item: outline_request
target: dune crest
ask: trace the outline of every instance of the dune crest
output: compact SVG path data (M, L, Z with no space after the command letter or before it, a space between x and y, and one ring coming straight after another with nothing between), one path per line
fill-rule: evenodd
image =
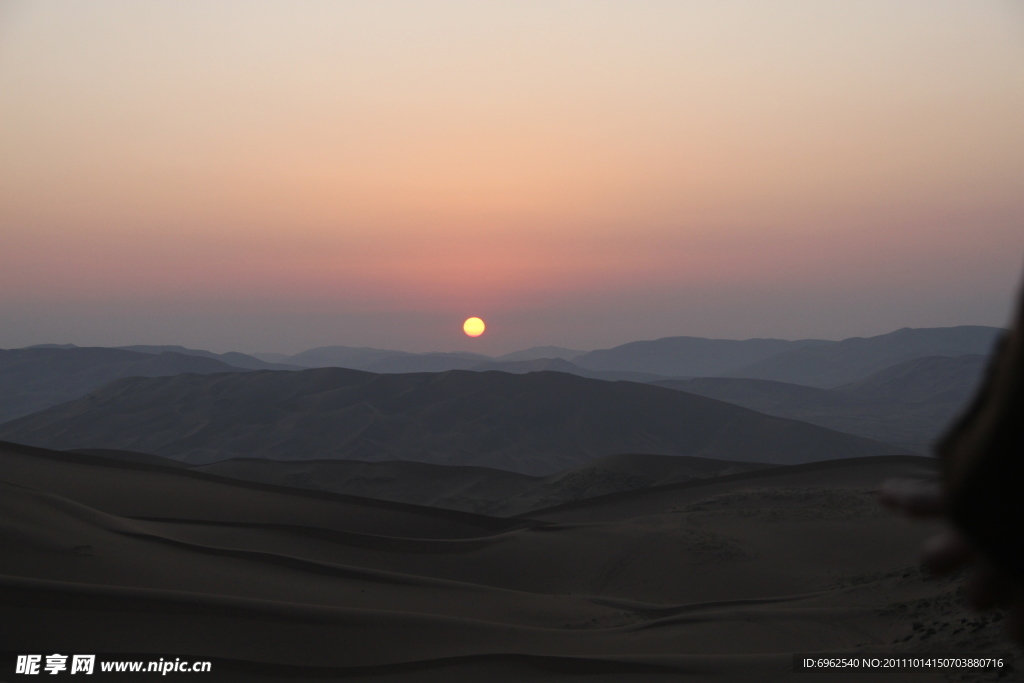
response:
M326 680L563 680L600 673L618 680L751 680L750 676L787 676L793 651L1002 647L996 624L963 614L952 582L926 580L916 568L916 546L929 530L888 517L874 503L877 481L889 476L931 476L933 461L914 457L865 458L754 470L626 492L509 519L233 480L174 466L6 445L0 447L1 472L0 638L13 650L158 652L214 661L219 680L269 680L283 675ZM928 622L929 633L911 625Z

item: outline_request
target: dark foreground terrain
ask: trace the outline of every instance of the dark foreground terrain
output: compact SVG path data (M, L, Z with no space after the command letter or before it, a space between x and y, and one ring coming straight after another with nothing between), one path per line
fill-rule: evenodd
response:
M917 569L918 546L930 529L884 514L874 500L880 480L893 476L930 477L932 461L912 456L873 457L766 468L627 491L501 517L233 480L189 468L7 445L0 446L0 637L7 652L138 653L213 661L214 674L185 676L196 680L519 681L766 681L789 680L792 653L821 651L990 651L1007 649L998 619L965 613L954 580L927 580ZM891 677L868 675L871 680L946 680L946 675L903 673ZM801 674L795 680L868 680L860 672L850 676ZM951 680L985 680L985 676L953 676Z

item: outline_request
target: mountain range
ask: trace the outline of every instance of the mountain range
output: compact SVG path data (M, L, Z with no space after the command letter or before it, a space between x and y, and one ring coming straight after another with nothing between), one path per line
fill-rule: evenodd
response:
M709 339L693 337L668 337L656 340L632 342L609 349L592 351L573 359L573 363L589 370L626 370L673 377L717 376L739 371L746 366L784 353L810 347L828 345L833 342L812 339L793 341L774 339L755 339L741 340Z
M0 351L0 423L81 397L113 380L125 377L147 377L176 375L184 373L205 374L240 371L241 369L214 358L198 355L164 352L157 354L109 348L85 347L38 347Z
M1002 330L994 327L962 326L945 328L906 328L874 337L845 339L841 341L760 339L739 340L674 337L628 343L612 348L584 352L560 347L537 347L496 357L472 353L417 353L360 347L331 346L313 349L291 356L280 354L255 354L264 361L306 367L344 367L375 372L438 372L455 369L517 371L523 361L561 361L556 365L537 367L591 377L597 372L621 373L614 378L647 381L660 378L733 377L764 379L829 389L861 379L887 367L916 358L931 356L989 355Z
M657 380L652 384L710 397L776 416L799 420L889 443L925 455L954 417L966 407L979 384L987 363L987 357L973 354L953 357L937 356L913 359L882 370L858 381L829 390L771 380L740 378L697 378L685 380Z
M415 353L366 347L328 346L311 349L294 355L274 353L258 353L252 355L264 361L281 364L292 364L308 368L319 367L345 367L379 372L383 366L374 365L387 358L410 357L426 357L428 364L432 359L445 358L460 366L445 367L444 370L455 369L470 369L472 363L489 362L511 362L544 359L555 359L570 360L588 352L555 346L538 346L494 357L481 354L463 352L443 353ZM432 371L426 368L418 371Z
M140 451L196 464L246 456L295 461L311 459L406 460L438 464L483 466L541 476L580 465L597 457L625 453L692 456L737 461L783 464L906 452L886 444L797 421L778 418L698 395L635 382L609 382L555 372L510 373L455 371L441 373L377 374L336 367L293 372L255 371L117 380L86 396L0 425L0 439L55 449L96 448Z
M865 338L853 338L786 351L725 373L731 376L773 380L823 388L835 388L858 380L887 368L912 359L935 356L989 355L1003 331L999 328L976 326L960 326L948 328L904 328L888 334Z
M292 370L302 369L303 366L291 364L268 362L251 355L238 352L216 353L200 349L193 349L178 345L133 345L114 347L83 347L73 344L40 344L27 347L29 349L63 349L67 350L85 348L110 348L154 355L166 353L171 353L215 359L233 367L247 369Z
M796 420L890 444L898 449L923 454L968 399L984 368L987 352L1000 332L997 328L961 327L957 328L907 329L876 337L847 339L841 342L765 340L732 341L679 337L631 343L612 349L587 352L559 347L537 347L495 358L478 354L456 353L415 354L368 348L326 347L279 359L287 364L239 353L219 354L177 346L135 346L112 349L56 344L0 352L0 424L78 399L124 376L148 377L254 371L263 369L299 371L301 363L363 365L376 373L445 372L450 368L521 374L553 371L597 380L643 382L708 397L775 416ZM744 376L740 373L795 376L804 383ZM694 373L698 376L672 378L644 370ZM851 381L828 388L815 386L853 377ZM713 370L721 370L724 376L701 376Z

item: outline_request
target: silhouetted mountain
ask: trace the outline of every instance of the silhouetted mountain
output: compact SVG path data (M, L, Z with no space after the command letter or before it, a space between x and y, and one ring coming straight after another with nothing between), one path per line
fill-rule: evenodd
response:
M571 349L555 346L536 346L527 349L506 354L499 356L494 359L497 362L508 362L525 361L541 359L561 359L570 361L577 357L586 353L587 351Z
M368 460L405 460L442 464L487 466L538 476L567 469L601 456L625 453L681 455L761 463L793 463L899 452L899 448L795 421L780 419L695 395L633 382L605 382L562 373L540 372L525 374L455 371L433 374L378 374L331 368L292 372L255 372L119 380L86 397L0 426L0 439L60 449L97 448L139 451L201 464L240 456L289 460L333 458Z
M463 353L432 353L412 354L395 352L394 355L385 356L367 364L360 369L376 373L402 373L445 372L451 370L467 370L490 358L481 354Z
M25 347L29 349L68 349L91 348L111 348L155 355L167 352L216 359L236 368L268 370L302 370L302 366L269 362L250 355L237 352L229 352L221 354L199 349L191 349L178 345L134 345L114 347L81 347L74 344L41 344Z
M837 387L835 391L860 398L882 402L920 403L950 403L965 404L973 395L977 389L987 365L987 356L971 354L960 356L935 356L919 358L892 366L853 383Z
M291 362L291 356L282 353L266 352L260 352L249 354L258 359L269 363L282 364L295 364ZM302 368L307 366L298 366Z
M691 337L669 337L656 340L632 342L609 349L591 351L572 360L574 364L590 370L609 370L641 372L670 377L718 376L728 374L748 364L791 350L826 345L833 343L821 340L806 340L792 341L772 339L727 340Z
M699 377L701 378L654 380L651 384L696 394L739 405L770 414L789 416L787 411L831 409L847 411L873 404L873 400L860 398L835 391L769 380L724 377Z
M312 349L290 356L284 354L268 353L253 354L258 358L268 362L292 364L310 368L319 367L342 367L380 372L433 371L445 371L453 369L469 369L473 365L483 362L508 362L558 358L569 360L586 352L554 346L538 346L493 358L482 354L466 353L425 353L421 354L392 350L363 347L330 346ZM413 370L392 370L391 368L417 368Z
M548 371L563 372L589 378L611 381L620 381L651 382L665 377L646 373L623 371L600 371L588 370L563 359L555 358L543 358L540 359L505 362L486 362L467 368L476 371L489 371L493 370L518 374L541 371Z
M469 353L417 353L361 347L331 346L311 349L292 356L284 356L274 355L275 358L287 359L288 363L308 368L339 367L382 373L439 372L455 369L468 369L472 366L491 359L486 355ZM269 358L272 354L259 354Z
M417 353L362 347L331 346L313 349L291 356L263 353L255 355L262 361L308 367L341 367L381 373L440 372L456 369L488 370L495 369L516 373L546 369L595 378L649 381L656 378L745 377L827 388L856 381L887 367L916 358L939 355L987 354L1001 330L988 327L908 329L877 337L848 339L843 341L758 339L739 340L675 337L627 343L617 347L586 352L551 346L534 347L494 358L474 353ZM535 366L503 364L536 362ZM567 361L564 365L552 363L557 360Z
M405 353L398 351L362 347L328 346L311 349L288 357L288 362L308 368L325 367L346 367L356 369L360 369L373 362L391 355Z
M0 423L81 397L115 379L132 376L147 377L174 375L184 373L207 374L241 370L215 359L176 353L146 354L127 350L93 347L70 347L63 346L0 350Z
M922 454L926 453L956 415L965 408L981 378L986 362L985 356L968 355L956 357L930 357L911 360L885 369L860 381L832 390L767 380L740 378L703 378L656 381L652 384L710 397L777 416L800 420L837 430L901 446Z
M970 354L989 355L997 338L1004 332L998 327L962 326L947 328L904 328L888 334L866 338L860 337L788 351L722 374L731 376L767 379L823 388L831 388L857 381L888 367L910 360L931 356L958 356Z
M177 345L133 345L115 348L144 353L157 354L168 352L212 358L238 368L258 370L300 370L303 366L268 362L247 354L236 352L230 352L219 354L204 350L190 349Z

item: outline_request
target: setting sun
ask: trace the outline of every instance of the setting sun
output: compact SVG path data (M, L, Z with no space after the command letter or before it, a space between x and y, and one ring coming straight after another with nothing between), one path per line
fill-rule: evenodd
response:
M486 328L484 321L477 317L471 317L464 322L463 327L465 334L471 337L478 337L483 334Z

